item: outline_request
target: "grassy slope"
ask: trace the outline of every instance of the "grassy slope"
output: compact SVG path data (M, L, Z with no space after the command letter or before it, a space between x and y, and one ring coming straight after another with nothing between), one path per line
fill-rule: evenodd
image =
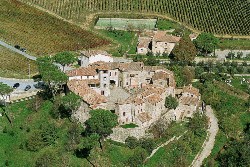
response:
M109 43L108 41L101 38L97 36L90 32L84 30L78 27L58 19L27 5L22 4L16 0L0 0L0 39L1 39L10 43L13 45L18 44L23 47L27 48L28 52L36 55L40 55L49 54L62 51L75 50L79 49L96 47L104 45Z
M221 49L229 49L236 50L234 49L250 50L250 39L246 40L248 39L236 39L232 40L226 39L221 39L218 47Z
M47 149L57 150L69 159L69 166L89 166L89 163L84 159L77 158L63 149L63 145L66 138L66 132L70 124L71 124L69 120L58 120L56 121L50 118L49 112L52 106L51 102L45 102L42 108L39 112L34 112L28 109L27 109L25 102L17 103L10 106L10 109L8 109L8 114L13 122L13 126L11 126L5 117L0 117L0 166L4 166L6 159L9 163L9 166L21 167L26 166L33 166L37 158L41 153ZM45 148L38 152L34 152L28 151L24 149L20 149L20 144L25 142L25 141L31 132L39 128L40 125L48 123L49 122L54 122L57 126L58 132L59 130L58 136L59 138L55 144L51 146ZM2 133L5 126L7 129L8 133ZM10 135L10 131L14 132L13 136ZM59 166L63 166L63 161ZM28 127L30 130L30 132L27 132Z
M0 76L3 77L23 78L28 78L28 65L30 62L31 76L34 74L36 74L38 71L35 62L30 60L30 61L23 56L19 54L13 52L1 46L0 47Z

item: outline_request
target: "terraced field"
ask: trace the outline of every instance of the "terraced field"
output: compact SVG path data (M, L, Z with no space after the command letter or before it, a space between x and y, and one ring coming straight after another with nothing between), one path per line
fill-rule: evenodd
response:
M181 22L185 25L197 30L209 32L221 35L232 35L250 36L250 0L209 0L211 1L203 0L18 0L23 2L39 6L64 18L78 23L82 23L86 21L86 15L91 13L102 12L109 14L120 12L123 14L125 12L133 14L137 13L141 14L145 13L154 14L158 14L171 17L177 21Z

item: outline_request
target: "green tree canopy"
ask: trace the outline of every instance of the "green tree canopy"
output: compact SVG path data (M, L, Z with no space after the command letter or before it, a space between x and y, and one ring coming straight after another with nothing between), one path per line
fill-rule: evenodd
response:
M0 94L3 98L4 100L4 96L10 94L13 90L13 88L12 88L6 84L5 84L1 82L0 83Z
M190 39L189 37L185 36L181 38L180 42L175 45L174 49L173 49L170 57L174 59L176 61L180 61L189 62L193 61L196 55L197 54L196 49L194 45Z
M73 93L70 93L66 95L61 98L61 107L62 105L65 110L70 112L71 113L75 111L80 107L81 103L81 98L77 95Z
M62 52L57 54L53 57L55 61L55 62L60 64L63 66L63 70L64 72L64 68L65 66L75 62L76 60L75 56L71 53L69 52Z
M49 57L45 57L37 60L37 61L39 72L41 76L43 81L49 86L49 90L50 90L54 98L58 90L62 89L62 85L66 84L66 83L68 79L67 75L62 72L61 71L57 66L52 63L50 58Z
M179 104L178 100L170 95L171 96L167 96L165 100L165 107L171 109L175 109Z
M202 53L207 53L205 54L213 52L214 50L217 46L219 42L219 41L213 34L209 33L202 33L197 37L198 38L194 40L194 43L197 49Z
M87 132L91 133L95 133L99 135L100 135L99 141L100 145L101 149L102 148L101 141L104 137L106 137L112 133L112 128L118 125L117 119L117 115L107 110L99 109L95 110L91 110L90 113L91 117L85 122Z

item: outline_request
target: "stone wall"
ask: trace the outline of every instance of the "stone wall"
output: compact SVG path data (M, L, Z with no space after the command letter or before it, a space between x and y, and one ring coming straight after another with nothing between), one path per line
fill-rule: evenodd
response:
M113 133L107 138L110 138L112 140L125 143L126 138L130 136L135 137L138 139L145 137L152 137L152 134L146 133L146 128L139 127L133 128L127 128L127 129L119 127L117 127L113 129Z

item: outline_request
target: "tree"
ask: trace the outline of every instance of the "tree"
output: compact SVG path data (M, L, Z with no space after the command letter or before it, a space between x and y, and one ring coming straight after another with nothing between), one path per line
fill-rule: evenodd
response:
M131 167L135 167L142 166L144 162L144 161L148 155L145 149L141 148L142 147L137 147L136 149L135 147L134 154L128 159L127 164L128 165Z
M131 149L133 149L137 147L138 145L139 147L139 140L138 142L137 138L129 136L128 136L125 141L125 144Z
M71 53L69 52L62 52L57 54L54 56L54 58L55 62L61 64L63 68L63 72L64 71L64 67L67 65L74 63L76 60L75 56Z
M209 33L202 33L197 37L198 38L194 40L194 43L197 49L202 53L206 53L207 56L207 53L210 53L214 51L217 46L219 42L219 41L213 34Z
M189 37L183 36L185 37L181 38L180 42L176 44L174 48L171 53L170 57L175 61L180 61L189 62L193 61L196 55L197 54L196 49L194 45L190 39Z
M153 139L146 138L144 139L140 139L140 144L142 148L143 148L150 154L153 150L155 146L155 144L153 140Z
M112 128L118 125L117 119L117 115L107 110L99 109L95 110L91 110L90 113L91 118L90 118L85 122L86 128L86 130L90 133L95 133L99 135L100 136L99 139L100 148L102 149L102 145L101 141L106 137L112 133Z
M193 118L189 121L188 126L190 128L194 135L199 136L201 136L205 134L206 133L206 129L208 125L208 121L206 116L204 115L200 115L199 113L195 113L193 116Z
M55 117L65 117L69 118L73 112L74 112L80 107L81 103L81 98L77 95L73 93L70 93L66 95L61 97L58 97L55 102L54 107L57 111L54 111L53 113Z
M0 83L0 95L1 95L4 102L4 106L6 102L5 99L6 101L6 96L10 94L13 90L13 88L12 88L6 84L5 84L1 82Z
M56 156L56 152L53 150L46 150L45 152L38 157L35 163L35 167L52 167L57 165L55 164L58 164Z
M182 71L183 71L183 76L185 85L186 85L190 84L195 77L195 73L194 68L186 66L185 66Z
M44 147L45 147L45 142L44 144L43 139L41 135L41 131L40 130L38 131L32 131L26 142L26 147L28 151L38 151Z
M170 109L174 109L177 108L177 107L179 104L176 98L175 98L170 95L171 96L166 97L165 102L165 107Z
M51 59L47 57L44 58L40 59L39 58L37 62L39 71L40 75L41 73L42 79L48 86L51 93L53 97L54 98L60 89L62 90L64 83L65 85L68 79L67 75L60 71L56 65L52 64Z
M67 140L65 144L65 149L68 151L72 151L76 150L78 146L80 143L82 136L81 137L82 130L78 123L73 122L73 123L69 128L67 134Z

